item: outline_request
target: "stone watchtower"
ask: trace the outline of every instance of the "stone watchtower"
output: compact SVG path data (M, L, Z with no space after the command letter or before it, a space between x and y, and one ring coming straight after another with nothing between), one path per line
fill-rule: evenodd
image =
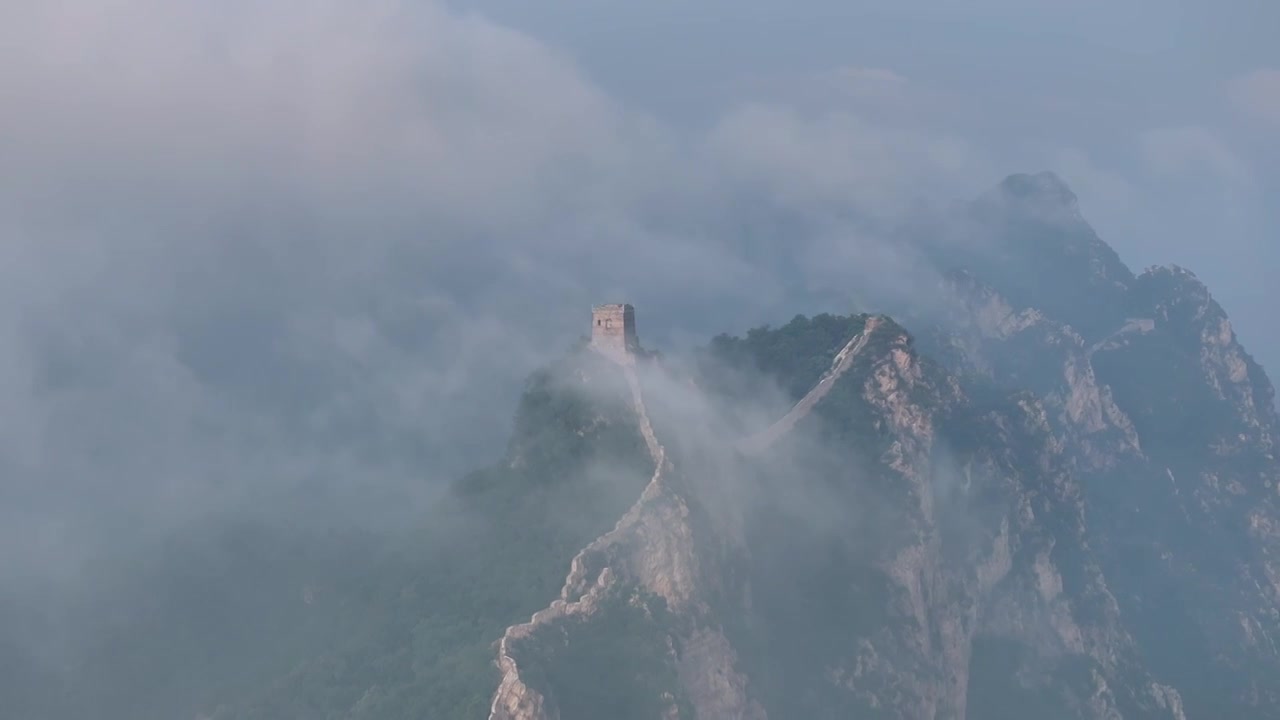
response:
M636 332L634 307L629 304L606 304L592 307L592 328L591 343L593 347L610 354L627 355L635 352L639 346Z

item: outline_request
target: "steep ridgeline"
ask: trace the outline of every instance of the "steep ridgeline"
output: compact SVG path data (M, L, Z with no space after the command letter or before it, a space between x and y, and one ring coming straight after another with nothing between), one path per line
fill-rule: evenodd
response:
M1143 660L1159 677L1180 689L1189 717L1275 718L1280 711L1280 587L1277 583L1280 471L1275 455L1276 416L1272 383L1239 343L1224 312L1192 273L1177 267L1153 268L1135 277L1096 236L1076 211L1074 197L1058 179L1042 174L1037 182L1012 179L984 203L992 245L1013 261L985 265L979 256L948 277L949 315L925 345L955 371L981 385L1030 390L1040 399L1065 460L1083 490L1089 516L1088 535ZM1049 288L1030 291L1026 268L1061 262ZM1069 288L1097 290L1097 296L1084 303Z
M633 356L615 357L629 385L637 417L654 465L653 476L638 500L611 531L598 538L574 557L560 597L526 623L510 627L499 642L498 663L504 675L491 706L490 720L559 720L563 718L680 718L705 717L764 718L763 711L746 696L746 679L736 670L737 659L711 609L723 566L707 555L715 540L705 537L673 464L652 428Z

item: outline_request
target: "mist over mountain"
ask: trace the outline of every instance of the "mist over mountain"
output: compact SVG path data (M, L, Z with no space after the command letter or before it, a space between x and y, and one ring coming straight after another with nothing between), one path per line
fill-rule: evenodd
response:
M959 213L939 217L955 231L919 237L936 279L900 316L822 314L715 338L688 352L607 351L585 340L529 377L510 429L489 437L502 459L455 482L410 530L384 533L241 515L174 535L156 561L119 560L93 578L93 602L53 613L65 646L33 655L29 643L51 628L11 626L6 694L30 717L488 717L497 718L708 717L1269 717L1276 706L1276 487L1274 389L1203 284L1186 270L1169 266L1134 275L1085 222L1068 187L1052 173L1012 176ZM39 619L27 587L13 595L11 616Z
M56 0L0 9L0 564L0 718L62 718L731 717L1269 717L1276 713L1275 396L1265 371L1280 354L1273 328L1277 75L1270 6L1047 6L982 0L951 8L920 2L625 6L571 1L544 9L503 0L232 3ZM635 305L641 344L632 363L590 346L589 307L615 300Z

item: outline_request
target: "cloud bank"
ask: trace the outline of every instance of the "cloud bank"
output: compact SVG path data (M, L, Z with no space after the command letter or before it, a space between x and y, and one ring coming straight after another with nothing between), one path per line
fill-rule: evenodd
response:
M522 378L585 331L589 304L626 299L640 307L640 333L649 344L670 347L804 312L874 311L925 300L934 276L892 233L896 221L943 202L970 197L1031 157L1062 163L1087 215L1124 228L1130 202L1147 214L1161 183L1267 185L1219 132L1189 123L1150 130L1131 138L1144 177L1055 142L1046 153L994 152L971 131L975 117L1010 116L994 130L1027 124L1007 107L966 105L962 88L918 81L913 73L847 61L810 75L786 70L752 79L702 123L677 123L603 87L578 57L475 13L432 3L277 0L269 3L56 0L7 8L0 33L0 380L0 467L0 580L36 573L71 577L106 544L157 537L219 513L294 511L295 517L367 525L414 520L451 478L497 456ZM1268 74L1243 77L1232 95L1243 108L1264 108ZM1172 257L1159 257L1200 267L1189 244Z
M884 222L931 195L969 185L978 154L960 140L886 126L845 107L798 109L764 101L730 109L705 131L685 132L623 105L593 84L572 61L528 36L435 4L396 1L232 3L63 0L6 9L0 77L0 253L0 401L0 454L5 469L0 572L61 572L69 577L108 539L158 536L227 510L342 506L315 517L359 523L411 518L456 474L501 452L494 442L524 375L584 331L588 304L622 297L644 308L640 330L661 345L807 310L796 299L830 293L836 304L870 303L881 289L909 297L915 260L882 235ZM888 91L907 82L888 73L860 73L851 79Z
M471 12L433 2L305 0L52 0L6 6L0 26L0 404L0 610L13 593L76 590L111 557L143 557L177 533L246 516L287 524L385 529L420 522L449 480L500 455L522 379L586 331L590 303L636 303L643 342L670 348L801 313L875 311L926 300L936 278L892 232L899 219L992 186L1002 174L1060 162L1088 217L1138 231L1133 246L1200 269L1196 251L1220 256L1223 224L1208 211L1199 225L1170 210L1170 186L1208 199L1191 210L1220 210L1241 189L1268 187L1237 138L1182 117L1124 136L1137 171L1095 148L1070 148L1057 135L1064 124L1085 125L1068 109L1078 57L1048 83L1035 67L950 55L942 79L856 51L816 72L791 67L718 85L681 58L803 55L799 41L773 42L787 14L737 14L756 30L739 46L718 45L722 18L711 12L702 37L649 44L652 65L633 58L648 83L715 108L697 123L659 113L611 84L597 62ZM1242 77L1231 97L1254 120L1267 118L1268 75ZM1104 103L1084 104L1099 119L1134 100L1112 88ZM0 640L44 611L38 601L32 615L0 615ZM82 639L52 621L32 646ZM913 24L919 43L951 52L937 33ZM1046 127L1020 108L1040 103L1056 113ZM645 7L606 10L644 27ZM1015 81L1016 102L1001 97L995 79ZM847 51L843 15L826 24ZM967 5L946 11L958 22L976 11ZM1126 225L1137 213L1165 223ZM1004 18L1009 2L982 4Z

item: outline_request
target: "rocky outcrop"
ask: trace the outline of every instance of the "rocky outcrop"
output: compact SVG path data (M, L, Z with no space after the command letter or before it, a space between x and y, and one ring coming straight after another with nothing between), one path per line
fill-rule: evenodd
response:
M954 272L948 276L946 286L955 302L948 305L949 312L945 322L945 341L957 349L964 368L1007 387L1025 389L1036 393L1051 414L1053 431L1078 450L1075 457L1088 470L1101 470L1142 454L1140 442L1129 418L1115 402L1110 386L1098 380L1091 361L1095 352L1122 343L1127 336L1151 328L1150 319L1132 319L1100 341L1090 344L1073 328L1031 307L1015 308L1008 299L967 272Z
M1176 708L1192 716L1213 716L1230 707L1233 717L1265 717L1278 703L1276 642L1280 635L1274 577L1276 498L1280 477L1274 450L1274 391L1262 371L1238 342L1225 313L1191 272L1175 267L1154 267L1136 277L1116 265L1074 213L1040 210L1073 206L1055 184L1021 182L1024 192L1001 191L999 203L988 201L985 212L999 220L985 225L1006 258L1016 256L1021 269L969 259L984 272L981 280L970 272L952 272L946 284L953 299L930 348L958 371L1001 387L1031 390L1048 413L1049 426L1089 511L1087 534L1138 658L1165 681L1182 689ZM1060 273L1027 273L1027 268L1063 264ZM1070 294L1092 286L1106 302ZM1025 285L1030 276L1051 285L1038 290ZM1073 273L1072 289L1054 287ZM1090 259L1072 268L1069 257ZM1016 235L1021 246L1005 245Z
M880 462L907 491L894 519L905 531L897 543L881 543L871 561L887 580L891 602L884 622L856 643L857 652L831 669L853 698L894 718L961 718L984 713L970 711L974 705L989 708L994 699L981 683L973 698L974 674L989 675L991 642L1018 649L1020 668L1015 676L1068 662L1086 663L1097 683L1074 684L1048 671L1040 692L1079 704L1082 717L1122 716L1120 707L1140 708L1144 717L1179 717L1172 709L1163 713L1150 694L1166 692L1142 668L1086 537L1081 491L1072 479L1044 408L1031 399L983 416L972 416L969 403L956 380L923 362L911 349L909 338L898 327L876 344L881 351L863 376L861 400L889 431ZM960 447L959 426L979 422L987 430L978 446ZM1001 456L1006 447L1022 447L1035 462L1030 467ZM966 488L940 486L939 480L957 469L966 477Z

